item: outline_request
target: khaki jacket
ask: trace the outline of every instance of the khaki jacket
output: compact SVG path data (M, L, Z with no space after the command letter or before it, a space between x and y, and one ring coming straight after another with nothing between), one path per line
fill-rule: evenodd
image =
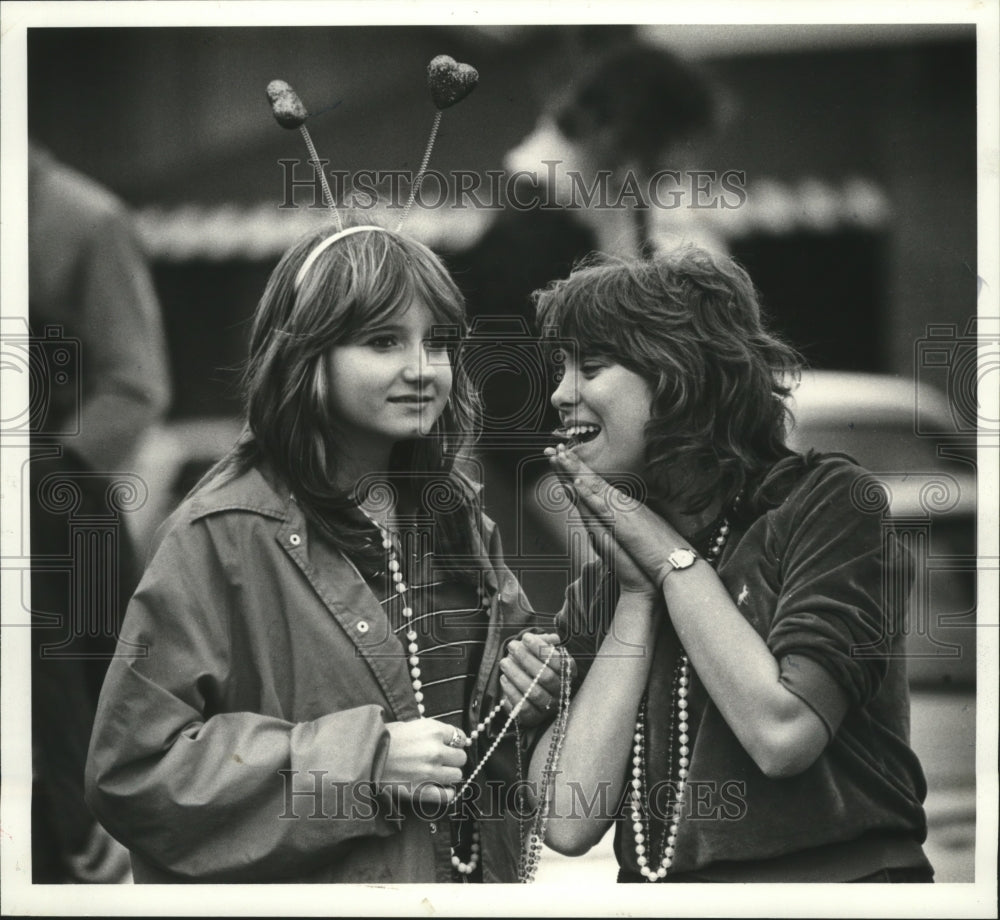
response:
M382 609L352 564L313 533L293 499L277 492L257 469L189 499L175 513L129 607L118 646L103 689L89 752L86 782L88 802L104 826L132 852L136 882L192 881L405 883L451 881L449 821L441 814L416 814L411 805L392 807L368 785L379 781L389 742L385 723L418 718L407 665L396 638L385 630ZM533 614L515 578L503 563L498 533L487 519L477 548L491 620L468 716L474 726L499 697L498 663L504 640L532 623ZM483 772L494 793L480 808L484 881L514 882L520 846L516 816L498 813L499 791L514 779L514 739L504 738Z

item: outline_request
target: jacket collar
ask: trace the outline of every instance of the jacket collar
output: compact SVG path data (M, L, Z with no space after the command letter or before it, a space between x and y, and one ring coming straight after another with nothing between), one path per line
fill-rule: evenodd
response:
M275 477L255 465L244 473L217 486L212 486L196 494L191 500L190 511L193 520L223 511L244 510L287 521L292 514L292 499L289 491L282 489Z
M256 466L234 478L203 490L191 498L189 508L192 521L226 511L242 511L262 515L280 522L274 539L300 570L370 668L381 686L395 718L407 721L418 716L406 659L400 652L396 636L380 636L380 631L369 628L382 616L381 607L364 580L344 555L310 532L301 509L287 488L266 468ZM487 524L486 534L473 527L472 555L479 559L489 604L495 603L499 585L492 552L492 524Z
M240 510L256 513L302 527L303 514L291 493L267 467L254 466L244 473L217 486L211 486L192 497L189 507L191 519L195 520L217 513L233 510ZM486 588L492 592L497 590L498 584L489 545L494 525L487 520L485 535L474 527L472 532L473 540L472 555L478 558L483 566Z

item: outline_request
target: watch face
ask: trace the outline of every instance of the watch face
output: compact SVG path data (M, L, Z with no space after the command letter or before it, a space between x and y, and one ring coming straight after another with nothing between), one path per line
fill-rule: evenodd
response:
M677 569L682 569L692 566L697 557L695 553L688 549L682 548L674 551L668 558L672 565Z

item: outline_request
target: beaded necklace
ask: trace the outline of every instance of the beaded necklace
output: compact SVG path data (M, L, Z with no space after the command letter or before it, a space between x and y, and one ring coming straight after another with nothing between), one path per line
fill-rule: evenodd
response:
M666 877L674 862L679 824L683 815L690 758L688 710L688 697L690 681L690 663L683 648L678 657L673 676L668 743L668 777L674 774L674 761L675 739L677 758L676 782L668 785L673 791L668 831L661 840L659 863L654 868L649 862L653 855L652 820L646 773L645 741L646 697L640 703L633 739L632 775L630 796L631 816L636 858L640 873L648 882L656 882ZM716 565L730 531L729 519L724 517L709 542L706 559L712 566ZM742 496L737 495L733 502L732 513L738 508Z
M490 746L457 792L454 800L456 810L463 800L464 794L496 749L512 724L517 725L516 720L531 692L535 687L555 654L560 655L560 696L555 728L540 792L541 803L535 817L519 867L519 881L533 881L541 849L548 810L548 787L555 772L567 720L570 690L570 672L569 659L562 647L553 647L522 697L513 708ZM407 588L392 534L384 524L374 519L362 508L363 512L378 529L387 557L387 565L396 593L401 596L411 682L420 718L425 716L424 696L422 690L418 635L413 626L414 612L407 599ZM479 863L481 847L479 828L472 822L469 861L463 861L451 846L451 865L465 879L474 873ZM464 738L464 747L471 748L503 708L502 702L496 704L486 717ZM518 772L522 769L520 736L518 732L517 739Z
M519 882L528 883L533 882L539 864L548 820L550 804L549 797L551 785L555 778L569 716L572 674L569 657L563 648L559 647L560 661L560 691L558 707L539 791L539 804L527 834L522 836L522 852L519 868ZM520 781L520 749L519 745L519 777Z

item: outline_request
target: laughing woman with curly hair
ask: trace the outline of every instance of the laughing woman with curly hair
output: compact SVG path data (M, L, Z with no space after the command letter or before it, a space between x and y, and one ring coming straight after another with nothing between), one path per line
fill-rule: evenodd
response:
M753 282L733 261L690 248L650 261L599 258L537 295L539 322L576 346L552 399L561 416L560 444L546 452L576 504L598 556L569 588L561 616L563 641L578 663L579 673L554 786L547 841L556 851L580 855L598 842L613 822L620 881L931 881L934 873L920 846L926 835L924 774L908 742L909 704L901 629L908 562L882 518L863 501L872 477L844 455L796 454L785 444L787 398L798 371L797 355L765 328ZM544 649L515 642L503 665L505 686L523 687ZM532 762L532 780L540 780L547 743Z

